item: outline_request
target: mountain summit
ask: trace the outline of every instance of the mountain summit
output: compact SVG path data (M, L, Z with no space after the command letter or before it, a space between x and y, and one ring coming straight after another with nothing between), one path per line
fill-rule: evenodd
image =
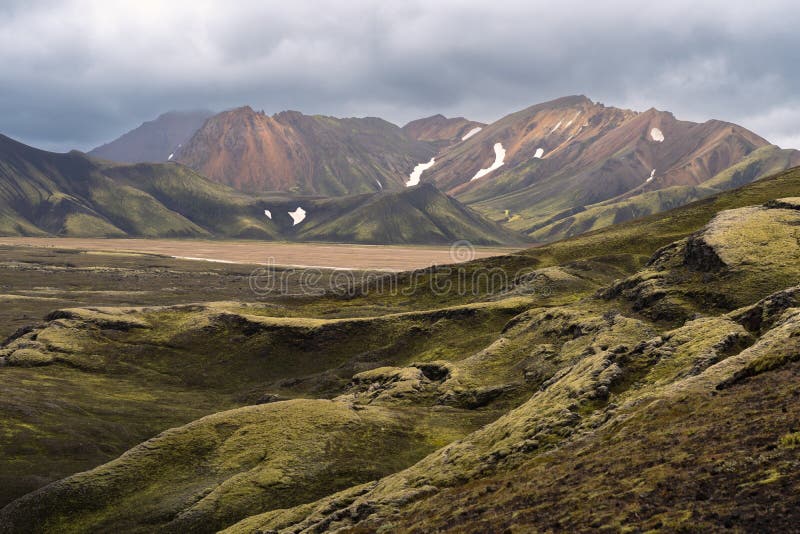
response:
M154 120L146 122L115 140L91 150L88 155L102 159L123 163L151 163L164 162L170 160L176 150L192 136L213 113L209 111L171 111L161 115Z
M175 156L177 160L213 180L247 192L284 191L332 196L379 191L383 189L395 190L403 188L408 175L417 163L430 159L437 151L432 144L411 139L397 126L379 118L337 118L317 115L311 116L289 110L270 116L246 106L218 114L207 121Z

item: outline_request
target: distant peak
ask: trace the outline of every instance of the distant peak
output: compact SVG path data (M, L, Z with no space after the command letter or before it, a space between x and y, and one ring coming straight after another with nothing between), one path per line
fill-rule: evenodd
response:
M249 105L246 105L234 108L233 108L226 111L225 113L232 114L254 114L256 113Z
M430 182L422 182L418 184L418 185L404 189L405 190L399 192L400 195L423 195L428 196L432 195L437 196L446 196L436 185Z
M419 118L408 122L402 127L405 128L411 126L423 124L425 123L446 121L448 119L444 115L440 114L437 114L426 117Z
M306 116L302 112L294 110L285 110L274 114L273 118L277 120L296 120L301 119Z
M661 117L671 119L675 120L675 118L672 112L659 110L654 107L652 107L641 113L638 115L648 118Z
M559 107L574 106L583 104L592 105L597 104L584 95L570 95L555 99L544 103L553 107Z
M160 120L173 117L205 116L210 116L215 113L209 110L197 109L195 110L171 110L163 113L158 116L156 120Z

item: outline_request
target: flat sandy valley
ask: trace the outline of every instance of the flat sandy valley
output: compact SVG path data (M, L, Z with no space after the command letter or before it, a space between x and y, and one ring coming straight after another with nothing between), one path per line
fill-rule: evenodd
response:
M462 247L451 252L451 248L446 246L369 245L265 242L164 239L51 238L23 237L0 237L0 245L41 247L103 252L131 252L156 254L179 258L242 264L264 264L271 263L275 265L329 268L398 271L408 270L506 254L517 249L497 247L476 247L468 251Z

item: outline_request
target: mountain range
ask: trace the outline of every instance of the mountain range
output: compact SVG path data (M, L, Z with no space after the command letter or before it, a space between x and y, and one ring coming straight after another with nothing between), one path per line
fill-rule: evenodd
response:
M489 124L437 115L410 122L401 128L377 118L347 119L283 112L270 116L245 106L209 117L173 155L176 161L215 181L248 193L279 191L332 197L383 190L397 191L418 182L435 184L439 189L487 217L536 242L548 242L668 209L747 183L800 164L800 151L779 148L739 125L715 120L698 123L678 120L670 113L652 109L640 112L606 106L582 96L570 96L528 107ZM135 137L144 126L125 135ZM111 144L125 145L124 137Z
M0 232L4 235L39 235L127 237L218 237L281 240L345 241L361 243L412 243L445 244L464 238L478 244L523 244L524 237L491 221L427 184L395 191L383 191L332 198L278 194L253 196L211 181L185 166L172 163L117 164L93 159L79 152L60 154L41 151L0 135Z
M460 200L497 220L506 220L509 226L544 241L568 236L665 209L752 181L800 163L800 151L779 149L757 135L737 125L715 120L699 123L676 120L672 114L651 109L641 113L604 106L576 95L537 105L507 116L491 124L468 140L453 147L440 156L425 177ZM483 177L474 179L481 169L488 168L497 159L497 146L503 147L503 166Z

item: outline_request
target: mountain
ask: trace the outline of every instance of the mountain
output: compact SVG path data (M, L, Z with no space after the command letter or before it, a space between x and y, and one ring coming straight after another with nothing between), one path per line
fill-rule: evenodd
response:
M209 111L171 111L161 115L153 121L148 121L108 143L93 149L88 154L93 157L121 163L151 163L166 162L203 124L213 113Z
M769 144L754 151L738 163L699 185L673 186L642 192L636 189L617 197L565 213L563 212L547 220L533 224L528 223L523 231L537 241L554 241L629 220L638 218L668 210L751 182L786 169L800 165L800 152L793 150L785 150ZM516 226L513 222L509 226Z
M322 116L308 116L297 112L287 111L270 116L246 106L215 115L175 154L177 160L215 181L249 192L281 191L332 196L402 189L415 165L431 158L437 151L433 144L411 139L397 126L378 118L338 118Z
M574 234L582 230L567 218L605 203L620 201L612 217L594 219L588 228L625 220L649 210L631 209L630 204L646 204L651 211L666 208L753 180L800 163L800 153L793 150L780 150L752 132L734 124L712 120L701 124L676 120L672 114L651 109L642 113L605 106L582 96L571 96L537 105L507 116L487 126L468 140L453 146L438 156L433 167L425 171L423 177L493 219L507 221L511 227L537 237L551 239L571 234L562 232L562 227L569 226ZM653 192L683 187L677 194L665 193L670 199L653 203ZM747 169L733 170L745 161Z
M57 310L39 324L18 332L0 345L0 386L12 393L0 399L6 432L0 433L1 488L16 485L24 472L29 491L0 509L0 532L352 532L743 531L794 531L800 516L798 459L800 411L796 409L800 371L800 170L794 169L669 211L506 256L401 274L391 279L402 291L380 291L374 280L352 294L310 294L275 301L198 303L178 306L75 308ZM54 472L68 475L45 485Z
M523 244L525 238L490 221L429 185L392 192L378 192L327 199L319 197L284 194L252 196L210 181L187 167L174 163L121 165L95 160L80 153L57 154L38 150L0 135L0 235L61 235L68 236L219 237L388 243L444 244L463 239L479 244ZM303 219L296 222L288 213L299 213L303 212Z
M275 230L253 206L250 200L234 191L209 181L190 170L174 164L115 165L94 160L81 153L55 154L30 147L0 135L0 233L8 235L123 236L167 237L207 237L212 235L269 239L277 236Z
M303 240L366 243L415 243L450 244L460 240L466 240L476 245L507 244L523 245L526 241L524 236L516 234L489 220L439 191L429 183L399 191L322 200L310 203L306 209L308 221L298 228L297 237ZM283 207L283 212L295 203Z
M440 114L412 121L401 127L412 139L432 142L443 147L463 141L475 135L486 125L482 123L471 121L462 117L448 118Z

